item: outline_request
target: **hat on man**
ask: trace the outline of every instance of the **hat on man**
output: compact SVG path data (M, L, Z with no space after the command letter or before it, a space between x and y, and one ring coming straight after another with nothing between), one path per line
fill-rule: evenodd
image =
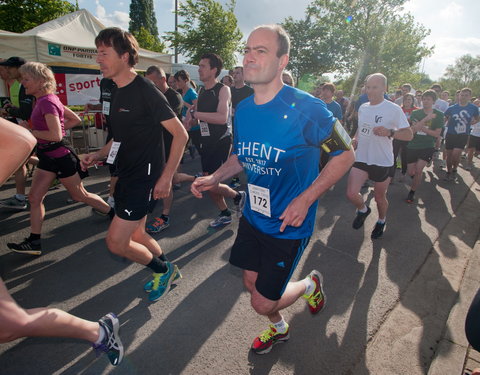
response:
M6 60L1 62L0 61L0 66L15 67L19 67L25 64L26 62L26 60L20 57L11 57Z

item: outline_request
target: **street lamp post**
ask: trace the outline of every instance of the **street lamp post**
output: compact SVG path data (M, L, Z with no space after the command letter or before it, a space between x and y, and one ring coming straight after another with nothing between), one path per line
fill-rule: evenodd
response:
M178 0L175 0L175 31L177 34L178 30ZM177 46L175 46L174 53L174 59L175 63L178 63L178 51Z

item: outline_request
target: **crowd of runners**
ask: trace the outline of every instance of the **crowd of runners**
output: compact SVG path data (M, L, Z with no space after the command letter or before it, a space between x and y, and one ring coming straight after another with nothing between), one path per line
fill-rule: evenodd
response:
M372 210L365 203L361 188L371 180L379 218L370 233L373 240L381 239L386 229L388 207L387 190L400 168L399 180L411 184L406 203L413 204L425 170L436 157L445 171L445 180L454 183L466 147L464 169L473 169L474 155L480 151L479 99L473 99L471 89L461 88L453 101L438 83L423 92L404 84L399 92L389 97L387 77L378 72L366 77L360 95L349 99L331 83L319 85L312 94L295 89L293 76L285 70L289 60L290 40L285 31L278 25L266 25L253 30L246 43L242 66L236 67L219 81L224 62L216 53L203 54L198 65L200 89L184 69L168 76L161 67L150 66L143 77L134 68L138 60L138 43L132 35L117 28L103 29L96 38L97 60L103 77L100 87L100 105L86 105L85 111L100 110L104 116L109 135L105 146L80 158L64 139L65 131L80 124L80 118L61 103L55 94L56 84L53 74L46 65L13 56L0 62L0 76L10 84L11 101L3 108L1 124L3 151L17 154L3 172L2 182L15 173L16 195L0 203L3 209L30 209L31 234L22 241L8 243L8 249L22 255L42 255L41 229L45 214L44 199L52 183L57 180L66 188L73 200L85 203L111 221L106 238L106 245L111 252L145 266L153 276L143 287L152 303L161 298L182 275L152 236L174 224L169 215L174 201L173 186L180 183L190 183L192 195L218 208L218 216L208 224L213 228L222 228L232 223L232 206L241 216L236 239L231 250L229 262L243 270L243 282L251 297L251 308L269 321L269 327L254 339L251 350L260 355L269 352L274 344L288 340L290 327L280 312L303 297L313 315L324 309L325 299L320 271L313 270L302 280L292 281L291 276L312 236L319 197L348 173L346 197L352 204L352 227L359 230ZM0 340L6 341L25 336L64 336L90 340L96 349L106 351L113 366L119 364L123 356L123 347L118 334L119 321L113 312L106 315L97 323L86 321L59 310L45 309L22 310L13 300L2 283L0 287ZM109 165L111 175L109 196L106 200L85 190L82 181L90 167L101 161ZM178 166L186 153L200 155L201 171L194 175L182 173ZM25 192L29 164L35 167L27 200ZM146 222L159 199L163 202L161 214ZM25 143L24 150L8 150L9 142ZM48 313L57 314L58 320L45 322Z

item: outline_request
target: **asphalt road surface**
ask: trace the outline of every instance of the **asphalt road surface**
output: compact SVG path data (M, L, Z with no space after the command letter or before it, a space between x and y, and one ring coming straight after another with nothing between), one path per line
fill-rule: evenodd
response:
M452 220L478 175L478 169L468 173L462 169L457 183L443 181L443 172L433 167L426 170L425 181L416 195L417 203L412 205L405 203L409 187L396 181L389 190L390 205L384 237L373 242L369 236L377 218L372 189L364 189L373 211L361 230L351 229L355 210L345 197L346 177L320 199L315 231L294 275L293 280L306 276L312 269L318 269L324 276L327 305L317 316L311 316L303 299L285 310L284 315L290 326L291 337L288 343L277 345L268 355L258 356L248 351L252 341L268 325L267 320L255 314L249 303L249 297L242 286L241 272L228 264L229 251L236 234L238 219L221 230L208 230L208 224L218 213L208 197L197 199L191 195L187 183L176 191L170 227L155 236L170 260L179 266L183 275L166 295L153 304L148 301L143 285L151 276L144 267L108 253L104 240L110 220L93 214L90 208L80 203L67 204L68 194L63 187L50 191L45 201L47 212L43 230L43 255L39 257L18 255L8 251L5 243L21 240L29 234L29 213L0 210L0 274L15 299L23 307L55 306L89 320L96 320L109 311L115 312L121 320L121 336L127 352L123 363L114 369L105 356L96 358L88 343L73 339L53 338L30 338L0 345L0 374L236 374L370 374L365 358L368 347L385 320L424 263L438 237ZM411 358L423 374L427 371L443 327L424 320L421 324L428 325L421 335L416 358ZM102 166L84 181L88 190L106 196L109 170ZM478 222L451 234L452 244L459 241L472 246L478 235ZM454 298L455 292L435 261L432 268L438 272L437 285L442 291L439 300ZM194 174L199 170L199 160L186 156L183 171ZM0 198L7 198L15 192L11 181L0 188ZM455 246L440 248L441 257L456 258ZM422 319L422 313L415 304L405 306ZM470 209L479 212L480 204L474 199ZM161 203L154 212L160 213Z

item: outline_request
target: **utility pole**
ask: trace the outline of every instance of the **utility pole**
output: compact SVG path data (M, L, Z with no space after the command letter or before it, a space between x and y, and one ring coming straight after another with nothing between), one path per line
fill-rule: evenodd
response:
M175 0L175 32L178 32L178 0ZM177 46L175 46L174 55L174 59L175 63L178 63L178 53Z

